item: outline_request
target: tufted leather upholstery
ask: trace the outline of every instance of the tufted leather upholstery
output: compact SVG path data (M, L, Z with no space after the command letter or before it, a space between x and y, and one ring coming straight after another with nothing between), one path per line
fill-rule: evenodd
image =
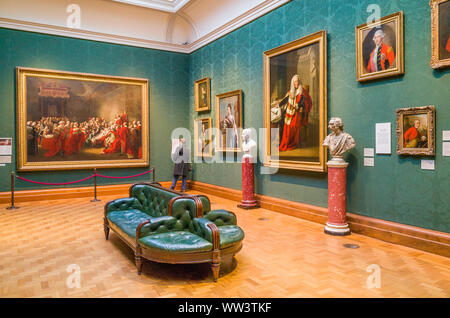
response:
M234 214L225 210L216 210L212 211L209 199L205 196L197 196L200 198L204 216L197 219L197 203L194 197L183 197L179 194L163 188L142 184L135 184L130 191L130 198L123 198L112 201L105 206L105 219L114 224L127 235L131 238L136 240L136 231L140 231L136 243L137 248L141 246L150 249L155 249L167 252L180 253L213 251L213 245L220 238L220 249L228 247L243 240L245 234L236 224L236 218ZM219 231L219 238L210 227L214 223ZM169 203L172 199L170 214L169 216ZM216 235L216 241L214 241L213 235Z

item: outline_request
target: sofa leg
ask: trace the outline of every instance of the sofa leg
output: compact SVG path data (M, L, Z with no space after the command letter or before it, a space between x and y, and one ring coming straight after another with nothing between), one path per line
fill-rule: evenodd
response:
M105 222L104 226L105 238L107 241L109 238L109 232L110 230L108 224Z
M212 263L211 268L213 275L214 282L218 282L217 281L219 277L220 267L220 263L216 264L218 263Z
M141 255L141 251L139 246L136 247L135 256L135 261L137 269L138 276L139 275L141 275L142 271L143 264L143 260Z

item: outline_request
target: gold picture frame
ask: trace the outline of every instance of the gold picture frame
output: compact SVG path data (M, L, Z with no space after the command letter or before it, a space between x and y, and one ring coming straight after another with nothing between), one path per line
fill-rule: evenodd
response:
M208 158L212 157L213 144L212 139L213 138L212 131L212 120L210 116L206 118L200 118L194 120L194 156L199 157Z
M430 66L434 69L438 69L445 68L450 66L450 24L448 21L450 18L450 0L431 0L429 4L431 8L431 55Z
M236 90L225 93L216 95L215 108L215 127L220 134L216 138L216 151L225 152L237 152L241 151L242 145L241 131L243 127L243 107L242 90Z
M327 151L322 145L327 132L327 32L323 30L264 52L264 63L264 127L266 131L265 136L264 165L270 167L321 172L326 172ZM294 89L295 100L293 108L289 100L291 89ZM294 135L299 137L290 138L290 133L284 134L285 131L296 131ZM286 120L287 109L289 109L289 115L290 119Z
M404 46L403 23L403 11L401 11L382 18L378 21L369 24L367 23L355 27L356 47L356 80L361 82L395 76L399 76L404 74ZM379 50L375 51L378 46Z
M16 67L17 102L17 171L69 170L76 169L113 168L149 167L148 98L149 85L147 79L71 72L53 70ZM126 126L131 137L123 142L117 138L119 130ZM122 112L114 118L113 110L120 107ZM112 105L119 98L125 104ZM100 137L100 132L106 135ZM97 130L99 135L94 135Z
M424 106L422 107L414 107L398 109L396 112L397 120L397 126L396 130L397 136L397 154L402 155L427 156L435 156L435 106Z
M211 78L208 77L195 81L195 112L209 111L211 108L210 86L210 79Z

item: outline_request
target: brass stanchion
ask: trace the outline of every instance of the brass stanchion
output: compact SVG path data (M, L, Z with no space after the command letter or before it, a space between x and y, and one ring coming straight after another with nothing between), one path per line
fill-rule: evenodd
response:
M11 206L10 206L6 208L8 210L17 209L20 208L14 205L14 200L15 182L15 173L13 172L11 172Z
M97 199L97 180L96 182L97 174L97 170L98 169L94 168L94 199L91 200L91 202L97 202L102 200Z

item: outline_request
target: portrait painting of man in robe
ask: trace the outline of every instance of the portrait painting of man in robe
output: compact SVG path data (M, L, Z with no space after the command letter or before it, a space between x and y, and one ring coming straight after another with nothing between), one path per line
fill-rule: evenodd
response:
M266 52L265 76L265 121L268 132L267 145L268 149L267 160L285 168L324 171L324 153L321 146L326 128L326 101L325 97L326 77L326 62L324 49L326 45L326 35L324 31L301 39L284 45L291 48L283 50L283 46Z

